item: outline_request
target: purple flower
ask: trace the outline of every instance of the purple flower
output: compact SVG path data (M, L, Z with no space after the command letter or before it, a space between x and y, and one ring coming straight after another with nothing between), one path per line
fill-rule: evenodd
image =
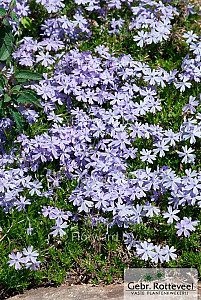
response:
M185 237L187 237L191 234L190 233L188 230L189 228L188 223L187 223L183 220L181 220L181 222L176 224L175 227L175 228L180 229L176 231L178 232L176 232L178 236L181 236L183 233Z
M61 237L67 233L62 229L69 227L68 226L66 222L63 223L63 222L59 217L56 221L56 225L50 228L53 229L55 229L49 234L51 234L55 237L58 234L60 234L60 238Z
M27 235L31 235L33 230L33 227L32 229L31 225L29 221L29 227L27 229Z
M26 197L20 196L20 200L16 200L14 203L16 207L17 205L17 210L20 211L23 209L25 212L25 207L26 205L30 205L31 204L30 199L26 199Z
M32 197L35 192L39 197L41 194L40 189L42 188L42 184L36 181L32 182L34 183L30 183L30 189L31 187L30 194Z
M177 250L174 248L174 246L169 247L167 244L164 248L163 246L162 253L164 255L164 259L167 263L170 259L170 258L174 260L175 260L177 256L174 252Z
M167 223L173 223L174 220L178 221L180 218L177 216L175 215L181 211L179 210L172 210L172 206L169 206L168 208L168 212L163 213L163 217L166 218L168 218Z
M166 156L165 155L165 151L168 151L169 150L169 146L168 146L166 141L164 140L163 139L160 143L160 141L154 145L154 146L158 147L152 151L157 154L158 152L160 157Z
M39 51L39 55L36 55L36 62L41 62L42 65L46 67L54 63L54 58L50 55L48 51L47 52L46 54L41 51L40 53Z
M187 88L190 88L192 85L190 81L189 83L190 78L186 76L183 77L185 78L180 78L184 80L180 82L174 82L174 84L176 88L176 89L180 89L180 92L184 92L187 86Z
M189 99L189 104L188 104L183 107L183 111L186 112L189 110L190 110L190 113L193 114L196 112L196 108L194 107L198 106L199 102L199 100L195 100L196 98L197 97L190 96Z
M176 233L177 233L178 236L181 236L183 233L185 237L188 237L190 234L189 230L190 231L195 231L195 230L194 226L198 226L199 221L191 221L191 216L190 218L184 217L182 221L181 219L180 223L177 223L174 227L178 229Z
M193 31L192 30L188 31L188 32L183 34L183 36L186 40L187 38L186 42L189 43L196 41L197 41L198 37L197 34L193 33Z
M179 155L179 157L183 157L182 162L187 163L194 163L194 160L196 156L194 155L196 154L191 154L195 151L190 147L191 148L187 148L187 146L182 146L182 148L184 152L177 151L177 152Z
M54 207L50 206L46 207L45 205L42 210L42 213L44 217L48 217L46 216L50 217L53 213Z
M153 258L155 254L154 251L155 248L152 243L148 243L145 241L143 242L142 242L138 245L137 246L136 251L137 249L137 254L140 255L141 259L145 260L146 262L150 257Z
M141 47L143 47L143 46L146 42L147 34L148 33L144 31L140 31L139 30L138 35L134 36L133 39L134 41L138 41L137 45Z
M155 159L156 161L156 156L155 154L151 154L152 151L147 149L142 149L140 152L141 155L140 158L142 161L147 161L152 164Z
M155 264L159 264L157 263L159 262L163 263L165 261L165 257L163 256L164 254L164 250L160 248L162 247L160 246L161 245L157 246L155 245L154 249L155 253L151 259L153 263L154 262Z
M22 253L18 252L15 254L13 251L10 255L9 253L9 258L10 258L12 259L8 261L9 265L9 266L13 266L14 265L16 270L21 269L21 263L24 263L25 261L23 257L22 258Z
M25 255L24 262L26 263L30 262L29 261L33 263L33 264L36 263L37 258L39 255L38 251L37 250L33 251L33 246L30 246L26 249L24 248L22 253Z
M131 250L132 247L136 246L136 241L134 239L133 233L130 233L126 232L128 233L123 233L124 243L127 244L127 249L130 250Z

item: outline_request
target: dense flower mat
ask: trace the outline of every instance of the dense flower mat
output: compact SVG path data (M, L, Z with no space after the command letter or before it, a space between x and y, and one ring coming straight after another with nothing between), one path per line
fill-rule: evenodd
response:
M111 246L113 255L120 249L129 256L129 264L133 266L192 266L199 269L201 264L200 249L201 166L200 161L201 117L201 49L199 8L183 1L115 0L86 0L64 1L53 0L17 1L3 0L0 4L0 58L1 62L0 77L0 165L1 263L0 285L6 290L21 288L42 282L56 282L49 274L56 268L57 283L65 279L65 272L73 267L78 257L91 257L87 267L82 265L90 273L97 274L92 278L102 278L96 272ZM72 232L90 234L84 239L71 240ZM121 262L116 260L110 265L119 263L121 272L126 265L126 258L122 256ZM116 241L104 238L118 233L119 237ZM102 243L93 238L97 233ZM82 246L87 249L81 253ZM109 274L115 274L110 268Z

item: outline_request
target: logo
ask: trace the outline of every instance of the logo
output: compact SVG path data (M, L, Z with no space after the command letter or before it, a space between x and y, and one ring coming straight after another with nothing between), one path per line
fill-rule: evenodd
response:
M170 300L174 299L189 300L198 300L198 273L196 269L184 268L147 268L141 269L137 268L135 269L126 269L124 273L124 300L136 299L143 300L147 299L160 300Z
M164 276L165 276L163 272L159 271L155 274L153 275L151 275L148 273L145 274L144 279L146 281L152 281L157 279L161 280L160 279L164 278Z

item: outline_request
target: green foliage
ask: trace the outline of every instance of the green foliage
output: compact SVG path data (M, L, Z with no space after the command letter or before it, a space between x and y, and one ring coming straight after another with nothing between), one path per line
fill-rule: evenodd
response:
M13 0L10 2L10 10L12 11L15 7L16 6L16 2L17 1Z
M21 71L17 71L14 75L14 76L17 80L21 79L30 80L41 80L42 78L41 74L33 72L26 70L19 70Z
M33 204L26 212L19 214L15 210L10 217L0 210L1 228L11 228L9 234L0 234L0 285L4 294L8 291L22 291L31 286L37 286L37 284L49 285L53 284L58 285L66 280L67 274L76 277L75 281L80 277L82 281L94 283L112 283L123 279L123 271L125 267L156 267L153 263L142 261L134 255L133 250L129 251L122 244L123 237L122 229L114 226L107 232L105 227L100 225L91 228L90 224L86 224L82 216L77 224L72 223L68 228L66 236L62 240L58 237L46 236L54 224L54 220L48 220L41 216L39 218L40 223L35 221L42 206L47 205L47 199L33 195ZM85 42L79 47L81 51L93 50L97 46L103 44L107 46L118 55L122 53L129 54L134 58L147 62L153 67L160 66L168 71L180 67L183 59L187 53L185 45L179 38L174 39L174 34L181 29L179 23L175 25L171 39L160 45L149 45L141 49L133 43L132 34L123 32L118 36L109 36L103 28L100 20L96 20L100 26L94 29L95 34L90 40ZM41 74L25 69L21 70L15 65L14 74L7 80L2 70L0 74L0 115L12 115L17 128L20 132L24 130L31 137L47 131L50 125L46 122L43 126L38 122L29 127L25 128L25 121L22 115L15 107L20 104L32 104L40 108L39 99L33 90L24 88L23 84L33 80L42 80ZM175 227L164 225L162 216L157 216L143 224L136 225L130 228L137 240L147 239L149 242L174 245L177 249L182 249L179 259L166 263L166 267L196 267L201 275L201 225L189 238L175 237ZM184 96L178 96L178 92L172 85L158 91L163 103L163 110L154 115L150 114L143 117L150 123L159 124L165 128L171 126L174 131L178 130L182 122L181 111L189 96L187 91ZM14 251L21 251L26 244L40 250L40 257L42 269L36 272L24 269L16 271L8 266L8 254ZM9 25L4 18L8 12L0 8L0 60L5 64L9 64L15 41ZM71 191L75 188L77 182L64 180L61 189L56 190L56 199L52 199L48 204L66 210L75 211L75 208L67 200ZM37 13L38 19L33 23L31 16L22 18L21 26L22 30L22 37L28 34L35 35L45 17L46 12L36 5L35 1L30 1L33 12ZM176 148L172 147L169 154L167 164L174 170L183 173L178 158L175 154ZM56 169L56 162L49 162L40 166L35 178L44 177L45 169ZM146 166L139 158L135 163L128 161L131 171ZM28 223L27 214L32 223L33 233L30 237L25 233ZM185 30L191 28L193 21L187 20L181 24ZM196 97L199 93L199 83L195 83L191 91ZM145 147L145 142L136 139L136 144L140 150ZM58 106L58 114L66 115L66 107ZM161 202L161 208L166 206L169 195L165 195ZM12 8L10 14L12 19L17 20ZM71 1L65 1L65 9L71 5ZM11 1L11 8L15 7L15 1ZM44 182L44 188L48 190L48 183ZM156 162L163 165L165 160ZM201 215L196 218L201 220ZM196 16L190 17L196 19Z
M2 69L0 73L0 115L4 115L4 116L12 114L14 120L16 124L18 131L21 132L24 130L25 121L21 113L14 107L20 103L28 104L32 104L37 107L41 107L40 102L36 94L33 90L29 89L24 89L22 83L25 83L30 80L41 80L42 76L38 73L27 70L28 69L20 70L17 66L14 73L8 80ZM4 9L0 7L0 60L7 66L12 59L11 55L14 49L15 40L12 32L12 28L6 18L10 16L13 21L18 21L17 17L13 10L16 4L16 1L11 1L10 8L8 12Z
M24 126L24 119L22 115L17 109L13 107L12 110L12 114L14 118L15 122L20 133L22 133Z
M28 89L24 89L19 95L18 93L19 97L15 100L18 102L24 103L28 103L33 104L39 107L42 107L38 98L36 94L33 90Z
M0 46L1 44L0 53L0 60L2 61L6 61L10 56L12 52L14 38L12 32L12 28L3 24L1 24L0 29Z
M4 8L0 8L0 18L4 17L7 13L7 12Z

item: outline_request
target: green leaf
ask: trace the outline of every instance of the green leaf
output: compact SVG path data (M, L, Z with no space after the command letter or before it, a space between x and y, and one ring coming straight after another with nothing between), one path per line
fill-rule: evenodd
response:
M3 78L0 78L0 90L3 91L5 83Z
M11 10L15 8L16 4L16 1L14 0L12 0L10 4L10 8Z
M15 12L11 11L10 16L13 21L18 22L19 22L19 20L16 15Z
M14 40L12 32L8 32L10 33L6 33L4 39L4 44L6 45L7 49L11 54L12 52L13 40Z
M11 90L11 93L14 94L18 93L20 91L21 87L20 85L18 85L14 86Z
M11 97L7 94L5 94L4 98L4 102L8 102L11 101Z
M0 53L0 59L1 61L5 61L10 58L10 54L12 53L12 49L14 38L12 32L12 28L9 26L5 27L4 25L2 29L0 32L0 46L1 44Z
M26 81L26 79L18 79L18 83L25 83Z
M25 70L21 70L21 71L15 73L14 75L16 79L20 79L35 80L41 80L42 78L41 74L32 72L30 71Z
M10 24L8 20L7 19L3 19L2 24L7 25L5 26L10 26Z
M3 112L2 108L3 104L3 101L0 100L0 115L2 118L2 112Z
M19 102L24 103L28 103L33 104L39 107L42 107L39 100L34 91L30 90L23 90L21 95L16 99Z
M10 54L10 53L5 45L6 44L3 44L0 50L0 60L3 61L7 60L9 58Z
M12 108L12 114L14 118L15 123L16 123L17 128L21 134L23 132L24 124L24 119L22 115L16 108Z
M29 28L32 22L32 20L28 17L22 17L20 21L24 28Z
M7 12L4 8L0 8L0 17L4 17L7 13Z

